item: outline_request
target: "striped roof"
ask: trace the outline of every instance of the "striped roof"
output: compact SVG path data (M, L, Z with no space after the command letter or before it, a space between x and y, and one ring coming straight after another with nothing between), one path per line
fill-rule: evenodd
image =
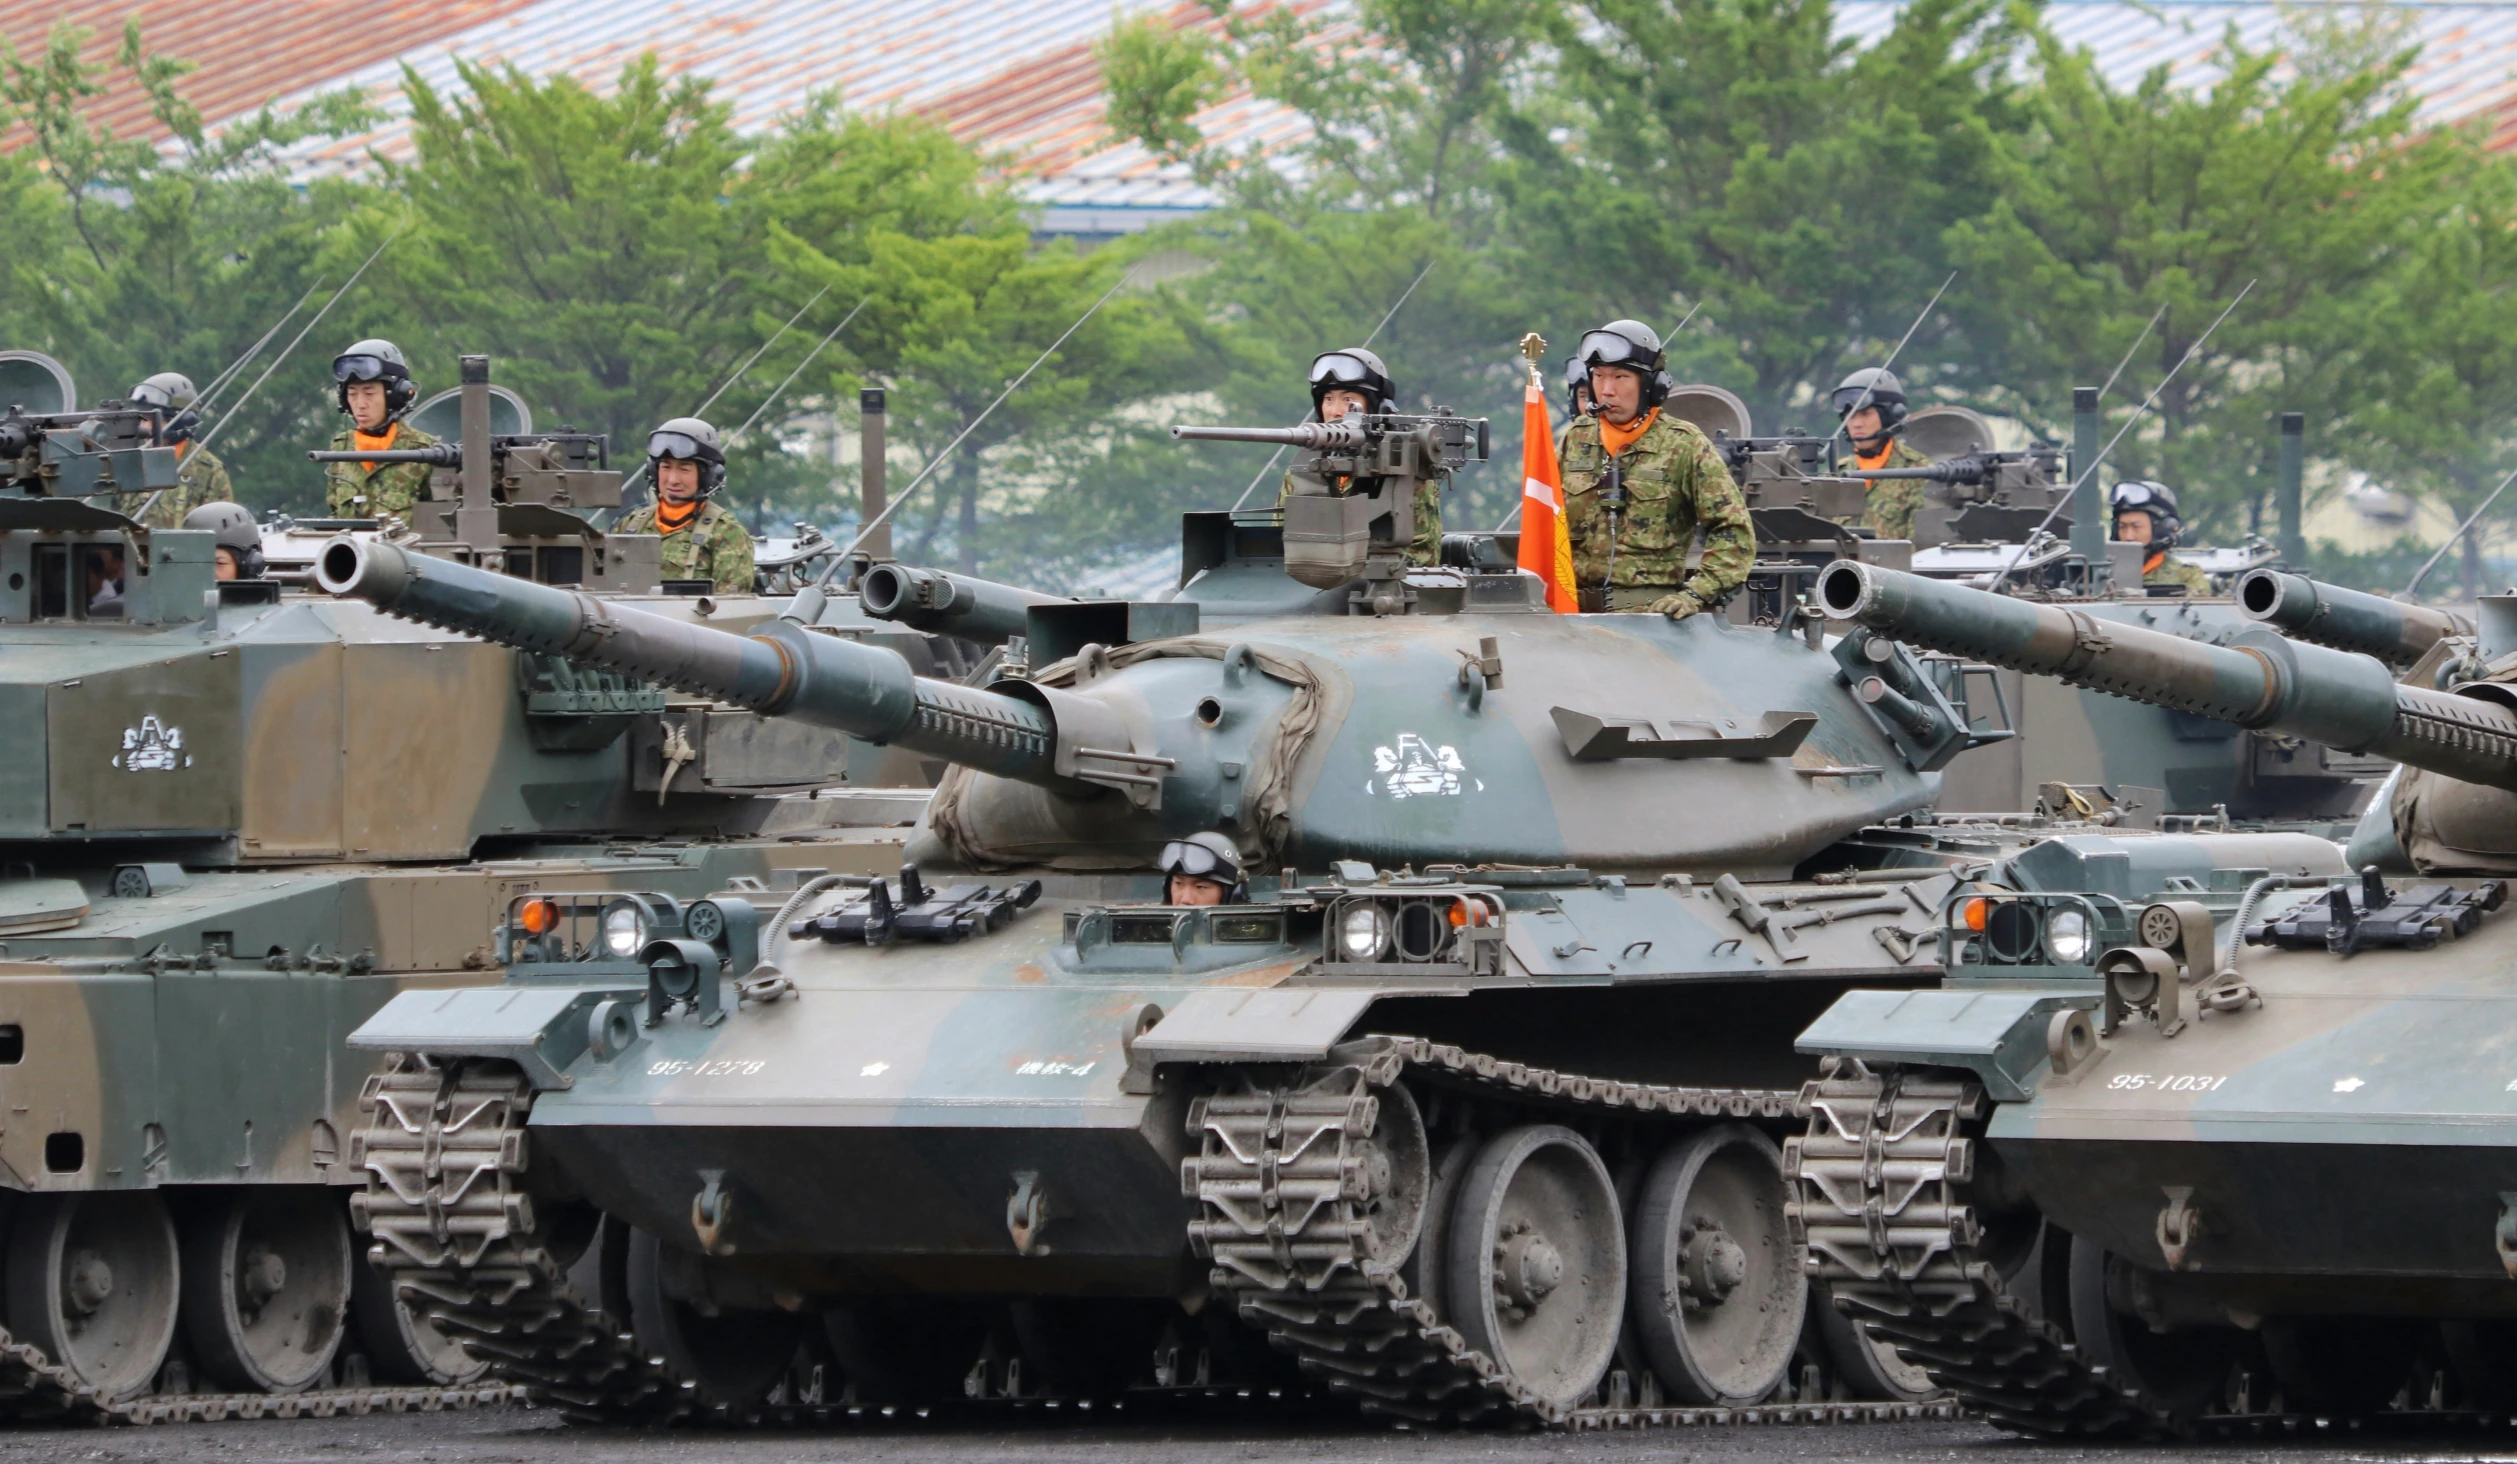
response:
M408 156L407 108L398 91L403 64L442 89L455 83L455 57L609 85L624 64L652 49L668 69L711 76L742 130L764 130L814 92L835 87L849 107L924 111L1019 168L1026 197L1086 232L1114 231L1214 201L1183 169L1108 136L1091 47L1118 16L1160 11L1176 26L1214 24L1202 6L1173 0L969 0L922 6L870 0L141 0L0 0L0 32L25 53L63 16L99 31L90 54L106 60L124 15L138 14L151 49L203 63L181 88L211 122L342 86L365 88L389 116L375 132L302 149L296 162L310 176L354 170L373 151ZM2315 7L2249 0L2047 0L2043 14L2067 44L2092 50L2112 84L2127 88L2161 64L2178 86L2205 87L2221 76L2228 27L2250 48L2272 49L2287 18ZM2374 12L2402 25L2403 40L2425 48L2408 83L2428 124L2489 119L2502 146L2517 141L2517 2L2337 4L2340 24ZM1209 137L1234 150L1274 151L1306 135L1299 117L1243 94L1218 101L1196 119ZM1864 44L1886 33L1900 0L1837 0L1838 31ZM150 132L142 100L119 76L96 112L126 135ZM1294 0L1313 13L1340 0Z

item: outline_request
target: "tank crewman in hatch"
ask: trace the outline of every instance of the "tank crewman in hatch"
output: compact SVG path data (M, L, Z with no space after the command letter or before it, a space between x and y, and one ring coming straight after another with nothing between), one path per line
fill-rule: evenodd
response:
M215 501L202 504L189 511L181 526L186 529L211 531L214 536L214 578L219 581L258 580L265 577L266 566L259 527L250 511L233 501Z
M1720 453L1701 429L1660 412L1669 386L1660 339L1646 324L1620 319L1584 335L1575 355L1586 367L1595 411L1568 426L1559 445L1565 508L1582 611L1654 611L1681 620L1718 604L1742 585L1755 556L1754 533L1745 502ZM1704 535L1703 557L1691 573L1685 564L1698 528Z
M1898 379L1884 368L1868 368L1851 373L1834 391L1831 402L1853 451L1836 459L1837 473L1929 466L1932 459L1904 441L1901 434L1909 409L1908 399ZM1926 502L1922 480L1887 480L1869 484L1863 523L1883 539L1911 539L1915 512Z
M1205 906L1246 903L1247 887L1238 849L1220 832L1203 831L1165 845L1158 864L1167 881L1165 903L1175 906Z
M1380 357L1361 347L1328 352L1316 357L1310 369L1310 389L1316 419L1323 422L1340 420L1351 413L1377 415L1395 412L1396 390ZM1438 483L1426 479L1417 489L1413 508L1414 530L1406 558L1414 567L1438 564L1440 547L1440 493ZM1280 490L1280 502L1293 491L1293 474L1287 471ZM1346 485L1333 484L1342 494Z
M333 360L333 373L340 410L351 418L352 426L334 436L331 450L407 450L438 445L438 439L402 420L419 393L401 349L388 340L373 338L356 342ZM430 469L426 464L343 461L326 464L327 511L336 518L407 517L413 504L426 496Z
M2141 583L2146 587L2181 586L2190 597L2210 594L2210 580L2201 570L2174 557L2171 552L2182 530L2176 496L2169 487L2153 480L2120 481L2111 493L2112 540L2146 545Z
M159 408L166 415L157 440L178 450L177 485L159 494L140 519L146 527L169 529L183 525L191 510L202 503L234 499L232 483L222 460L194 441L203 421L193 407L198 394L192 380L178 372L162 372L150 376L132 388L127 397L134 405Z
M756 565L753 542L737 518L712 499L725 480L726 466L719 435L712 425L694 416L667 420L651 434L648 444L649 470L656 494L654 502L625 516L615 532L662 535L661 569L665 580L708 580L720 594L750 593L754 589Z

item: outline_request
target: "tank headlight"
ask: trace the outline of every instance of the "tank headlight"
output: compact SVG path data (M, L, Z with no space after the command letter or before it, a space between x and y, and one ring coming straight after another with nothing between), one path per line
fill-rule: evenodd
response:
M2090 948L2090 930L2087 914L2075 908L2065 908L2053 912L2047 921L2046 942L2050 954L2056 962L2064 964L2080 964L2086 961Z
M1390 923L1386 911L1377 903L1366 902L1349 905L1340 920L1338 935L1340 949L1346 960L1357 962L1372 961L1383 954L1390 938Z
M646 924L641 911L634 903L624 901L608 907L602 916L601 933L606 952L613 958L634 959L646 943Z

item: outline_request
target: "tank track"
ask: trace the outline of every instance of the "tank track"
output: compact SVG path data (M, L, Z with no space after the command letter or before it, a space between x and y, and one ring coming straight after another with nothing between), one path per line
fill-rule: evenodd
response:
M1789 1211L1813 1270L1847 1312L1924 1368L1968 1408L2008 1431L2041 1437L2151 1439L2194 1435L2198 1423L2171 1415L2091 1362L2063 1332L2006 1289L1998 1268L1981 1254L1982 1228L1965 1200L1984 1111L1981 1090L1973 1081L1846 1064L1802 1089L1796 1106L1808 1129L1786 1143L1785 1171L1795 1196Z
M403 1054L367 1080L359 1102L368 1122L353 1140L351 1163L369 1174L368 1190L352 1200L354 1220L374 1239L369 1260L389 1275L394 1291L490 1366L491 1377L584 1421L665 1422L690 1411L654 1361L641 1355L624 1319L610 1316L576 1289L523 1183L529 1152L526 1129L535 1093L519 1067L500 1060L456 1060L438 1064Z
M1200 1151L1183 1162L1183 1194L1201 1203L1189 1232L1194 1251L1212 1261L1214 1287L1233 1298L1240 1315L1327 1387L1377 1413L1426 1422L1513 1417L1575 1431L1730 1423L1853 1422L1956 1417L1955 1403L1836 1402L1731 1408L1560 1407L1537 1397L1410 1294L1397 1259L1371 1254L1371 1228L1357 1208L1367 1195L1363 1146L1376 1127L1379 1097L1411 1073L1600 1116L1780 1119L1790 1115L1796 1094L1789 1090L1687 1088L1590 1078L1505 1060L1422 1039L1378 1035L1339 1047L1327 1063L1296 1069L1241 1070L1242 1090L1193 1099L1187 1122Z

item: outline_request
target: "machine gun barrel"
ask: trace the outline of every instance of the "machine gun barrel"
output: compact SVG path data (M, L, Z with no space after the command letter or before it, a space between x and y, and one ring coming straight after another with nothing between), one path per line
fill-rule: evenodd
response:
M2268 568L2246 572L2237 582L2235 596L2240 612L2249 619L2275 628L2301 641L2371 655L2399 666L2419 660L2441 638L2472 634L2473 627L2461 617L2445 610L2404 603Z
M1000 644L1011 637L1026 634L1028 610L1033 606L1066 603L1065 599L981 579L886 562L867 569L859 585L860 603L867 616L895 621L922 631L943 633L986 644Z
M331 594L360 598L396 616L525 650L561 655L725 701L767 715L783 716L1074 795L1087 791L1071 771L1080 746L1059 757L1060 736L1091 739L1094 747L1128 749L1123 732L1092 724L1092 713L1115 719L1102 705L1070 694L1034 688L1038 700L916 676L902 656L779 620L748 636L674 620L589 595L344 536L324 546L317 559L316 582Z
M452 468L461 466L462 450L459 444L447 443L418 448L365 451L355 450L312 450L307 457L316 462L422 463L433 467Z
M1352 454L1363 451L1367 444L1367 433L1360 423L1349 418L1333 422L1309 422L1286 428L1172 426L1170 433L1175 440L1243 442L1295 447L1320 452Z
M1910 644L2239 725L2313 740L2348 751L2368 752L2460 780L2517 790L2517 710L2492 700L2398 684L2375 658L2295 641L2267 630L2249 630L2225 647L2097 619L2084 612L1975 590L1873 565L1838 560L1820 576L1818 594L1829 618L1849 620Z
M1919 467L1892 469L1858 470L1848 475L1868 480L1921 480L1952 484L1978 485L1997 470L1997 465L1979 456L1969 455Z

